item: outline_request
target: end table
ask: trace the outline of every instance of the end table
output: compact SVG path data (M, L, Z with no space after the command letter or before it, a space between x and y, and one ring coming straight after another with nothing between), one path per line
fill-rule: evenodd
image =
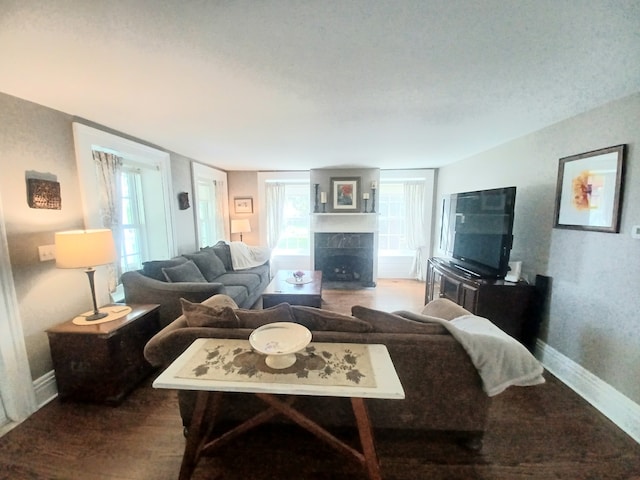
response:
M160 305L148 304L144 305L129 305L133 310L124 317L108 322L92 325L76 325L70 320L47 330L60 400L75 400L118 405L144 378L150 374L153 368L144 358L143 351L148 340L160 330L159 313Z

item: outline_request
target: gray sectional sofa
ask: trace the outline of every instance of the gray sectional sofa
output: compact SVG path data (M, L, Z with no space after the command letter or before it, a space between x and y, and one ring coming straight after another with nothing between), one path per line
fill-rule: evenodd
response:
M192 302L200 302L216 294L224 294L232 298L239 307L248 309L254 306L270 281L270 267L268 262L259 266L241 270L234 270L229 244L221 241L215 245L190 254L186 254L170 259L144 262L141 270L126 272L121 276L125 297L125 302L131 304L160 304L160 321L163 328L182 314L180 297Z

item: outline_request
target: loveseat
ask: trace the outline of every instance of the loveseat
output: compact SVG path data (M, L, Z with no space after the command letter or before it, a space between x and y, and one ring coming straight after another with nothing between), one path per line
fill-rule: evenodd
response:
M278 321L293 321L304 325L312 331L314 342L366 343L386 345L405 391L405 400L385 400L371 399L367 401L374 428L443 431L454 433L470 447L480 448L491 399L484 392L478 372L461 346L441 325L410 320L399 315L357 306L352 307L352 316L344 315L311 307L282 304L263 310L248 310L236 307L233 301L225 295L216 295L199 304L183 301L184 313L157 334L146 344L144 355L153 366L166 367L176 358L197 338L248 338L252 330L263 324ZM295 407L330 427L353 426L353 417L349 401L343 398L319 397L301 397ZM263 409L264 405L251 395L227 394L221 419L236 423ZM441 318L450 319L469 313L463 308L445 299L438 299L426 306L421 315L437 315ZM181 417L185 428L189 426L195 398L194 392L178 391Z
M161 326L166 326L181 315L180 297L193 302L201 302L215 294L224 294L232 298L238 306L249 309L259 300L263 291L270 281L270 268L268 258L260 265L239 270L234 268L229 244L221 241L212 246L203 248L200 251L175 257L171 259L144 262L141 270L126 272L121 276L126 304L160 304L159 314Z

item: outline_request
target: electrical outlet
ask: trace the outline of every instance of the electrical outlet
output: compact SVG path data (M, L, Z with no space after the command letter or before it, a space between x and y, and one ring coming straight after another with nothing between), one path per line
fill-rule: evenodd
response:
M631 237L635 239L640 239L640 225L636 225L632 227L631 232Z
M55 245L50 245L38 246L39 258L42 263L43 262L48 261L55 260Z

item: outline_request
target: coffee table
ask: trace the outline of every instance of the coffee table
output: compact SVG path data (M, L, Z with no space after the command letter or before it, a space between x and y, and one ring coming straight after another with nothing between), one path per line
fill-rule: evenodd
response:
M375 447L373 431L364 398L393 399L404 399L404 392L386 347L382 345L311 343L314 349L336 353L345 346L364 349L370 364L370 371L375 381L364 386L359 383L346 384L337 380L325 381L321 384L310 384L305 380L297 380L297 375L291 375L292 379L285 382L273 382L268 375L278 375L277 371L267 372L266 376L248 376L241 380L225 375L214 370L228 371L228 362L206 364L213 371L211 376L202 375L200 358L211 358L209 354L211 348L223 348L225 353L243 351L245 356L251 348L247 340L202 338L197 340L164 371L153 383L154 388L161 388L197 391L197 397L189 429L179 476L180 480L190 479L201 456L212 452L221 445L278 415L284 415L335 449L359 462L366 470L370 480L382 480ZM349 445L294 408L293 404L297 396L330 396L350 398L360 438L361 451ZM268 408L228 431L212 438L212 431L224 392L252 393L265 402ZM198 374L186 374L194 365L198 366Z
M269 284L262 293L263 308L271 307L281 303L288 303L292 305L312 306L313 307L321 308L322 296L322 272L318 271L302 270L305 274L303 278L306 283L295 284L288 281L292 279L292 270L279 270Z

